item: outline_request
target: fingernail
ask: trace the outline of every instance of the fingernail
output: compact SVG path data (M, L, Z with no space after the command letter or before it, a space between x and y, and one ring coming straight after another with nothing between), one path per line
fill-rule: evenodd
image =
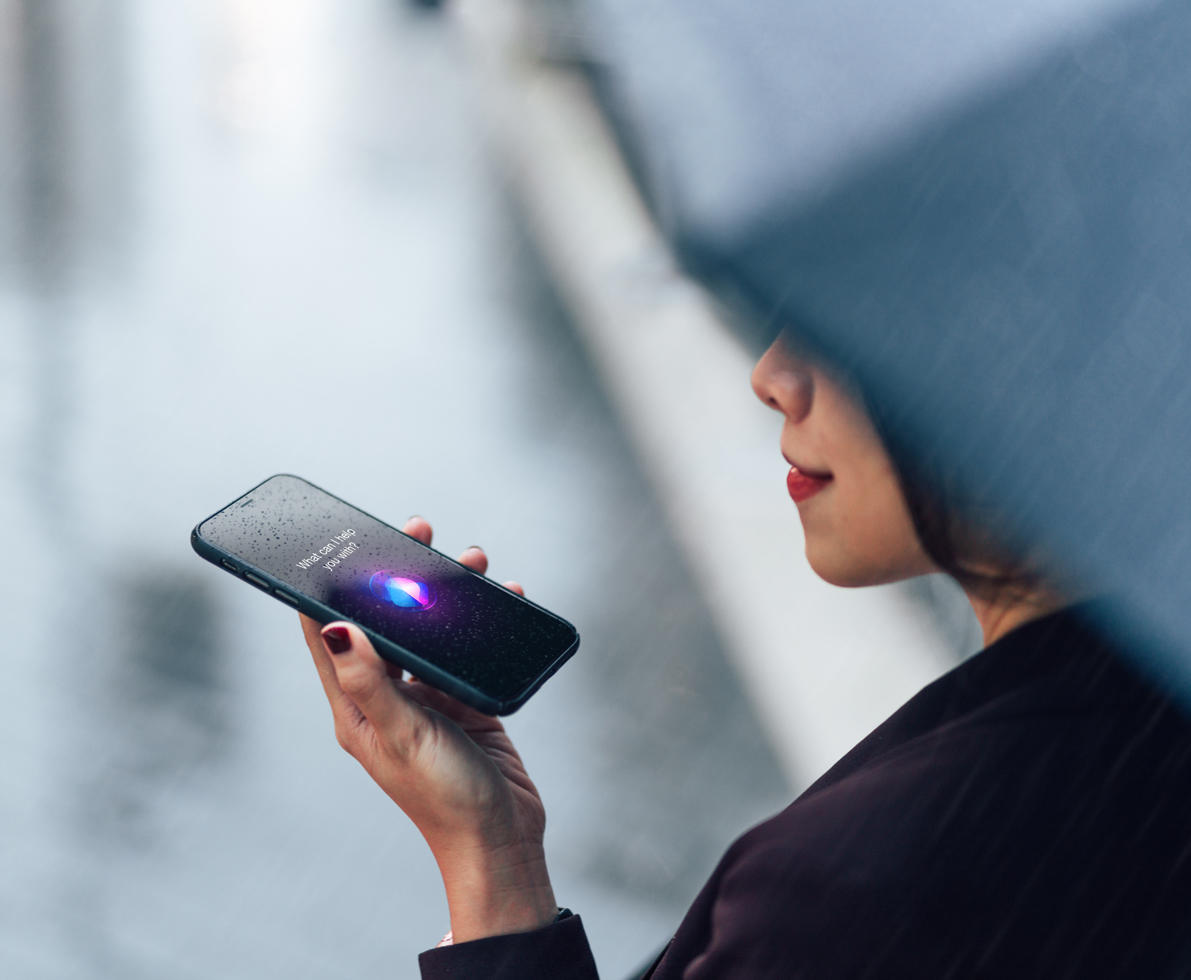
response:
M408 517L406 523L410 521L417 520L424 520L421 514L413 514Z
M346 628L341 626L334 626L324 629L321 634L325 645L331 654L342 654L350 650L352 644L350 634Z
M478 545L474 544L464 549L465 551L469 551L473 550L478 551L483 551L482 547Z

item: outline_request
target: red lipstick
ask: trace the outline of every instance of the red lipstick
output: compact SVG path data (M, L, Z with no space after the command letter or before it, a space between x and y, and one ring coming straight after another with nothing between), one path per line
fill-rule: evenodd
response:
M832 477L828 475L824 476L813 475L800 471L797 466L792 466L787 476L787 489L792 499L797 503L801 502L810 498L826 487L831 481Z

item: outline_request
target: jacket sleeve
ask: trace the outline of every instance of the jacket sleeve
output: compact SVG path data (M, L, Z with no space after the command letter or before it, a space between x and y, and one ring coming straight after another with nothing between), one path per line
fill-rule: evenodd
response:
M579 916L575 915L534 931L496 936L424 951L419 957L422 980L458 980L482 977L486 980L598 980L597 969Z

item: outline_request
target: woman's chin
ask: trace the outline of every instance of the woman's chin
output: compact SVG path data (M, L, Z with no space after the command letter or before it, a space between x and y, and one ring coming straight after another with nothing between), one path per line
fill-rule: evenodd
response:
M812 561L811 568L819 578L831 585L843 588L859 588L882 583L864 575L857 574L855 570L828 565L817 564Z
M926 573L916 569L903 567L896 563L859 560L857 556L831 549L813 548L808 541L806 552L808 563L817 576L829 584L843 588L860 588L893 583Z

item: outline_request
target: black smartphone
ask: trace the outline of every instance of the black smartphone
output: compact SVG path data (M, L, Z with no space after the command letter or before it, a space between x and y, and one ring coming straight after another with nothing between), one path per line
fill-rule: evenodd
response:
M190 538L197 554L322 623L340 619L355 622L370 638L379 654L427 683L488 714L510 714L522 705L578 648L579 636L572 624L299 477L282 473L267 479L196 526Z

